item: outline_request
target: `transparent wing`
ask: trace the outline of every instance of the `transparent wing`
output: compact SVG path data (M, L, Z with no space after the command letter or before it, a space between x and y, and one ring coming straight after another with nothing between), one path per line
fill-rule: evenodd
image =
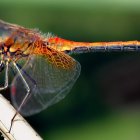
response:
M9 36L18 31L20 31L24 29L25 30L27 30L22 27L15 24L10 24L1 20L0 21L0 36L3 38L9 37ZM23 30L22 33L24 33Z
M0 34L4 34L2 33L6 34L10 34L8 33L19 31L24 33L26 32L30 33L35 31L33 30L31 30L23 27L16 24L12 24L5 22L2 20L0 20Z
M7 23L1 20L0 21L0 35L7 34L8 34L19 29L19 26L15 26L17 25Z
M28 62L21 70L22 74L27 82L31 90L30 95L24 104L20 111L21 115L28 116L37 113L46 108L58 102L64 98L68 93L72 87L79 76L80 72L80 64L72 58L69 56L65 54L59 56L63 58L57 62L57 60L58 56L54 56L50 61L43 56L39 55L34 55L30 56L30 60ZM26 90L22 80L18 73L14 79L12 83L11 92L12 92L11 96L13 104L14 104L15 108L18 108L26 94ZM69 67L64 67L67 66Z
M32 40L32 38L34 35L35 34L36 36L40 35L38 30L34 30L25 28L21 26L15 24L11 24L3 21L1 19L0 21L0 41L2 40L9 39L7 38L15 39L15 38L19 40L21 39L21 40L25 39L23 40Z

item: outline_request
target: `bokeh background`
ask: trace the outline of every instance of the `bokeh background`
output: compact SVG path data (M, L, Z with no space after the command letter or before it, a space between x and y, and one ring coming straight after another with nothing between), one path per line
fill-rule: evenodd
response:
M65 99L37 115L26 118L28 121L45 140L140 140L140 56L139 52L129 52L113 53L107 52L109 53L94 53L75 55L72 56L81 63L82 69L81 74L78 80L72 90ZM22 0L0 0L0 18L8 22L15 23L30 28L39 28L43 33L51 32L63 38L71 40L92 42L95 41L115 41L140 40L140 1L138 0L91 0Z

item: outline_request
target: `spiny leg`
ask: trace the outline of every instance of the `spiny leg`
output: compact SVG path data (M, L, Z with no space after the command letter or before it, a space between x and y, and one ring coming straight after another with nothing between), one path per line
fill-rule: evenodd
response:
M16 116L26 101L26 100L29 96L30 94L30 90L29 86L26 81L21 72L21 70L20 70L15 62L13 62L13 64L17 71L20 76L20 77L24 84L27 92L25 97L23 99L21 103L16 112L11 121L11 125L9 130L9 134L10 133L12 126L14 120Z

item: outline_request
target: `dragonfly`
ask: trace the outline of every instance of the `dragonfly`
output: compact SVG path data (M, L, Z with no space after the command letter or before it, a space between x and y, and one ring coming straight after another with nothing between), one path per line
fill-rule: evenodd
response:
M78 78L80 74L81 68L80 63L70 56L73 54L77 54L93 52L110 52L114 51L118 52L127 51L140 51L140 41L133 41L101 42L91 42L93 43L85 42L78 42L67 40L51 34L50 33L46 34L41 33L39 30L33 29L28 29L21 26L15 24L11 24L0 20L0 73L5 72L3 87L1 84L0 90L4 90L10 87L11 91L11 97L12 103L18 112L24 116L29 116L37 113L58 102L64 98L68 94ZM13 74L13 78L10 85L9 82L9 75Z

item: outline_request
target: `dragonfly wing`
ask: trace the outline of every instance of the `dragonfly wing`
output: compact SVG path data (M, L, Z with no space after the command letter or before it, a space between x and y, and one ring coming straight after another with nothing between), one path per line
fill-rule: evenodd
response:
M22 33L24 33L23 30L26 30L26 28L24 28L18 25L14 24L10 24L1 20L0 21L0 36L4 38L9 36L12 35L12 34L17 32L18 31L22 31Z
M8 34L19 29L19 26L17 25L7 23L1 20L0 21L0 35L7 34Z
M15 39L15 38L19 40L19 39L23 39L24 37L24 40L28 40L28 41L32 40L31 37L32 39L32 35L33 37L35 33L37 37L39 35L40 35L38 30L34 29L35 30L31 29L28 29L21 26L15 24L11 24L3 21L1 19L0 22L0 41L2 40L9 39L7 38Z
M70 61L72 65L68 65L71 67L67 68L63 68L58 66L53 63L48 61L44 56L34 55L31 56L29 61L28 62L21 70L22 74L29 86L31 91L30 90L30 95L22 107L20 111L21 115L27 116L32 115L39 112L44 109L58 102L64 98L68 93L72 87L79 76L80 72L80 68L81 68L79 63L69 56L65 55L64 55L69 63ZM14 104L15 108L18 108L20 105L27 92L24 84L23 81L19 75L20 74L17 74L14 79L12 83L11 92L12 92L11 96L13 104ZM67 63L62 61L61 64L66 65L66 64Z
M21 31L26 32L24 31L32 32L34 31L23 27L16 24L12 24L5 22L2 20L0 20L0 32L10 32Z

